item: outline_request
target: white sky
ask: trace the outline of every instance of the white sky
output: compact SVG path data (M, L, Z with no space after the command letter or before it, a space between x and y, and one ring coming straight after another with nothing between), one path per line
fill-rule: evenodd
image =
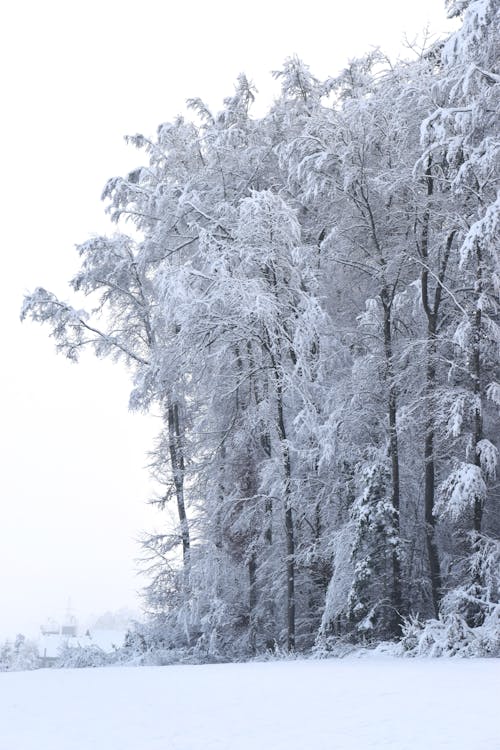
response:
M153 419L127 413L128 385L126 374L113 365L88 358L76 367L57 355L45 329L18 322L23 294L40 284L66 298L65 283L78 268L74 244L110 228L99 199L105 180L141 164L141 155L123 143L122 135L138 132L153 134L158 124L177 115L188 97L199 96L217 108L224 96L232 94L235 77L243 70L268 102L277 88L268 73L296 52L319 77L337 73L349 59L378 44L393 55L399 49L405 32L413 38L428 22L433 33L449 30L441 0L353 0L346 2L259 0L243 4L221 0L171 3L166 0L108 0L77 2L50 0L13 0L3 9L0 36L1 93L2 113L0 120L3 291L0 299L1 343L0 386L2 396L0 462L0 638L20 631L32 634L47 616L61 616L69 596L80 618L124 605L137 606L136 590L142 585L134 570L139 532L162 524L161 517L144 503L153 491L144 467L156 426Z

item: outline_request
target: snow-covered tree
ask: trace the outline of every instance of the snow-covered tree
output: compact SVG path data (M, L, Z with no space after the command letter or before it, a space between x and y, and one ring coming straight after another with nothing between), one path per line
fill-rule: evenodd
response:
M132 378L130 407L156 411L162 426L151 452L151 471L163 489L154 500L164 517L163 526L144 540L145 567L151 578L144 597L150 617L128 640L137 658L234 659L275 648L304 649L345 639L365 642L404 635L403 642L423 644L416 612L450 634L487 627L490 638L498 612L498 586L494 573L500 518L497 500L498 414L499 282L498 7L494 0L449 3L450 13L464 16L462 28L409 61L390 62L378 50L353 62L338 76L320 82L302 61L290 57L275 75L282 91L267 114L255 119L250 112L256 91L244 75L216 114L199 99L189 100L192 116L160 125L155 138L131 137L146 163L125 176L111 179L103 192L108 211L121 230L113 236L92 238L78 247L82 266L70 285L89 299L90 313L40 288L26 299L22 315L49 326L59 351L75 361L84 348L127 365Z

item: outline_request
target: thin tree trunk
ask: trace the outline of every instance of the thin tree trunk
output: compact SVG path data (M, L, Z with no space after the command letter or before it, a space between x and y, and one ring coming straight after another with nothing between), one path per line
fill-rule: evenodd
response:
M394 375L392 341L391 302L383 301L384 316L384 347L386 363L386 373L389 386L388 393L389 443L391 462L392 496L391 500L394 511L396 532L399 540L400 530L400 477L399 450L397 428L397 394ZM401 565L399 549L394 549L392 553L392 602L394 615L391 619L391 628L394 635L399 635L403 617L402 606L402 596ZM382 295L383 300L387 299L386 295Z
M282 379L269 341L267 347L270 357L276 385L277 423L284 477L284 498L286 550L287 603L287 650L290 652L295 650L296 638L295 618L296 614L295 591L295 549L294 526L291 498L291 464L284 418ZM272 286L277 302L279 302L277 290L278 286L275 269L266 264L264 270L264 275L268 283ZM296 364L296 358L293 346L288 345L288 353L294 365ZM273 238L271 233L271 243ZM269 340L269 331L267 335Z
M427 346L426 385L426 405L427 415L425 427L424 450L424 470L425 474L424 495L425 531L431 584L432 600L435 617L438 617L442 584L439 555L436 540L436 518L434 514L435 496L435 433L434 418L432 406L436 383L436 370L435 366L436 346L436 337L434 329L434 318L430 317L428 323Z
M179 408L177 403L173 403L168 406L167 412L169 443L169 450L173 476L182 541L184 573L188 578L190 567L190 539L189 524L186 511L184 489L185 465L181 427L180 423Z
M286 566L287 588L287 650L291 653L295 648L296 643L295 620L296 613L295 594L295 549L294 526L291 499L291 464L286 431L283 406L282 382L273 356L272 361L276 382L277 408L277 425L280 442L284 479L285 534L286 538Z
M473 325L473 345L471 361L472 370L473 390L475 398L474 416L473 423L472 448L474 459L474 464L481 469L480 456L477 449L479 443L483 438L483 424L481 398L481 358L480 353L482 317L481 307L477 304ZM473 527L475 532L481 533L483 516L483 498L476 497L474 503L474 518ZM478 299L481 295L483 290L482 275L482 257L479 245L477 248L477 259L478 267L477 274L476 293Z
M430 210L428 207L424 213L420 249L422 259L421 286L421 296L423 308L427 318L426 351L425 407L426 413L424 441L424 509L426 545L428 557L433 608L435 617L439 615L439 608L442 591L442 580L439 554L436 538L436 526L437 520L434 514L436 478L435 451L435 415L433 406L437 380L436 362L437 352L437 324L444 282L455 231L449 234L436 281L432 304L431 303L429 285L429 248ZM432 173L432 162L429 160L425 176L428 199L432 197L434 190L434 183Z
M383 331L386 374L388 385L388 399L387 406L389 421L389 448L391 460L392 504L394 511L396 532L398 539L398 547L392 550L392 599L393 613L391 625L391 629L395 635L399 635L403 618L402 607L402 589L400 551L400 474L399 451L397 428L397 392L395 380L392 345L392 305L396 288L398 275L391 288L385 282L381 291L381 297L384 314ZM369 222L370 231L374 245L380 257L380 265L384 273L387 265L382 246L379 240L375 219L367 191L360 187L360 192ZM390 211L390 203L386 209Z
M483 291L482 268L482 257L480 245L476 248L477 256L477 273L475 293L476 303L476 309L473 317L472 328L472 350L470 360L470 374L473 384L474 402L474 411L472 423L472 441L471 449L475 466L481 471L481 462L478 446L483 437L483 423L481 389L481 357L482 315L481 307L478 303ZM475 533L472 537L470 554L473 554L478 536L482 530L484 506L484 500L483 496L475 495L473 510L473 529ZM466 621L470 627L476 627L483 624L485 612L476 602L471 601L468 610ZM481 566L472 566L472 580L479 600L485 583L484 576Z
M257 602L257 557L255 552L252 552L249 559L248 564L249 590L249 642L252 653L256 653L256 646L255 613Z

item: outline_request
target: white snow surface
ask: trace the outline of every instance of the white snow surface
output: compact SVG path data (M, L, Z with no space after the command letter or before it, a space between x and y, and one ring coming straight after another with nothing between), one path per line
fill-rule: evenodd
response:
M69 670L46 669L30 672L0 673L0 750L368 750L380 748L398 750L498 750L500 746L500 660L402 659L380 657L194 666L128 667Z

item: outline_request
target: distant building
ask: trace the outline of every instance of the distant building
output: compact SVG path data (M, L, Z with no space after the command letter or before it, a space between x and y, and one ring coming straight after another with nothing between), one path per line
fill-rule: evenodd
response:
M84 648L93 646L101 649L106 653L110 653L123 645L125 637L125 631L92 629L92 631L86 630L84 634L78 633L78 623L75 617L68 612L63 622L59 623L51 618L40 628L41 634L38 643L38 651L44 667L49 667L55 664L64 648Z

